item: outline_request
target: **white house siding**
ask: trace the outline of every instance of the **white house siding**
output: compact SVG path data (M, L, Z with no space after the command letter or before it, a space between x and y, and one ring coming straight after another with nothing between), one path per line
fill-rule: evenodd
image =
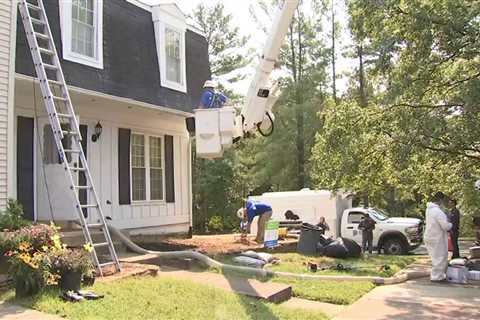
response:
M191 190L189 138L185 126L185 116L170 114L164 111L154 110L111 99L94 97L83 94L79 94L71 90L72 101L82 125L88 125L87 148L87 157L94 182L105 215L112 217L112 224L123 229L136 229L140 228L147 231L157 229L152 233L168 233L187 232L190 226L191 212ZM129 129L136 132L160 136L167 135L173 136L175 193L175 203L162 202L142 203L133 203L129 205L119 205L118 168L118 132L119 128ZM16 115L34 117L31 82L27 80L17 80ZM103 128L101 136L96 143L92 142L91 138L94 128L99 120ZM44 116L43 105L41 101L37 100L37 115Z
M9 148L9 128L8 124L10 119L9 112L13 107L13 87L14 83L13 78L14 58L13 60L14 50L12 44L15 37L16 24L12 23L16 14L15 1L9 0L0 0L0 208L4 208L9 194L9 185L13 177L7 175L12 164L8 154Z

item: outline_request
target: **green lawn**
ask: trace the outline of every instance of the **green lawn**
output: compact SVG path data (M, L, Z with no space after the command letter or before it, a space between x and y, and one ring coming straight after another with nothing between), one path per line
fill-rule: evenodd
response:
M106 294L103 300L74 303L62 302L54 291L49 291L29 299L15 300L12 291L2 298L26 307L72 319L168 319L256 319L260 320L269 319L305 319L322 320L327 319L323 314L300 310L295 310L230 293L217 289L192 283L188 281L149 277L139 277L122 280L112 283L104 283L96 284L92 289L96 292Z
M302 280L294 278L277 278L274 278L270 281L287 284L292 286L293 294L296 297L304 299L342 305L348 305L353 303L376 286L370 282L343 282L311 280Z
M325 257L306 256L296 253L279 253L274 255L282 260L280 264L269 267L270 270L277 271L281 271L295 273L311 273L306 266L307 262L314 262L318 264L319 268L324 268L327 270L320 270L315 274L336 275L374 276L390 277L407 266L415 261L415 257L411 256L400 256L374 255L367 257L344 259L336 259ZM328 269L339 264L351 267L351 271L342 271ZM383 266L388 265L388 270Z
M411 256L397 256L375 255L354 259L334 259L326 257L316 256L306 256L296 253L274 253L275 256L281 259L281 263L267 268L274 271L281 271L300 274L339 275L370 276L390 277L410 264L414 262L416 258ZM310 279L304 280L294 278L278 277L274 277L271 281L288 284L292 286L294 296L305 299L336 304L345 305L351 304L367 293L376 286L370 282L332 281L314 280ZM320 268L328 268L339 264L352 267L350 271L340 271L328 269L319 271L315 273L310 272L307 267L308 261L317 263ZM232 256L217 256L216 258L226 263L232 263ZM384 268L386 264L390 267L388 269Z

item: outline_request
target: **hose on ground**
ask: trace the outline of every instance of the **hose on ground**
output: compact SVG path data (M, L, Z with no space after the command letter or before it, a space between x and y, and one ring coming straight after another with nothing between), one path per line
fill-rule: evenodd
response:
M411 272L398 274L393 277L388 278L367 276L344 276L322 275L300 274L267 270L248 267L225 264L215 260L201 253L194 251L178 251L164 252L148 250L137 245L133 242L119 230L111 225L107 224L111 234L119 239L127 248L136 253L141 254L149 254L154 255L160 258L169 259L194 259L209 267L218 269L224 272L234 272L245 273L255 277L265 278L274 276L279 277L287 277L302 280L346 281L357 282L362 281L371 282L377 285L389 285L402 283L411 280L425 277L430 274L426 272Z

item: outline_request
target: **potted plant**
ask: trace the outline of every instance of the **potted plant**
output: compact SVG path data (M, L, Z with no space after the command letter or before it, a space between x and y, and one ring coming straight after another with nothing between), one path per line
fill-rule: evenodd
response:
M23 297L37 293L41 288L47 284L55 284L55 275L51 274L44 262L46 257L45 250L52 242L52 236L55 234L56 230L50 226L43 225L28 226L16 231L7 233L3 240L2 245L5 251L4 256L7 258L10 265L9 272L15 286L16 297Z
M30 243L26 242L21 242L15 251L9 251L5 254L9 259L10 266L9 273L12 277L15 288L16 297L24 297L35 294L44 286L48 277L48 271L44 268L43 261L44 255L40 252L34 250Z
M84 246L84 249L68 249L64 244L55 243L51 250L47 254L48 266L51 272L59 277L59 284L61 289L65 291L69 291L71 290L76 291L80 290L83 277L93 277L94 268L91 262L88 246Z

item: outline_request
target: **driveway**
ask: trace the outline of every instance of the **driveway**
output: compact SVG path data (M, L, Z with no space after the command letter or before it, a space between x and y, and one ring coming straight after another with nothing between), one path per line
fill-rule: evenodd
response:
M335 318L335 320L359 320L363 319L374 320L385 320L389 319L402 320L441 320L446 319L465 320L480 319L480 286L466 286L447 284L433 284L427 279L423 279L416 281L412 281L399 285L378 287L363 297Z

